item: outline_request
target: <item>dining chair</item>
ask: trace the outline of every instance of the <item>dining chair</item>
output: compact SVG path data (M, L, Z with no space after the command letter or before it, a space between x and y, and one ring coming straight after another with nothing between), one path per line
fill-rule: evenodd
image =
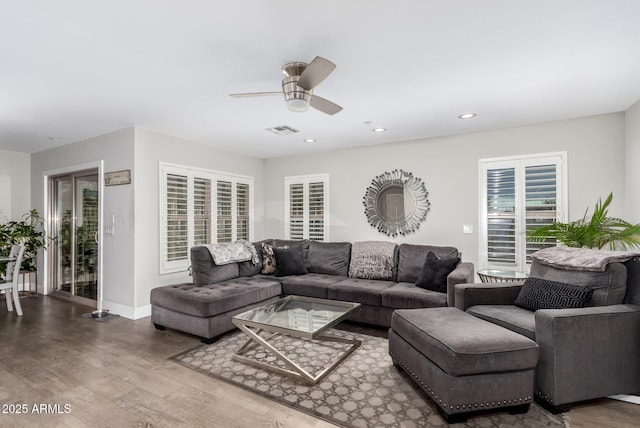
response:
M17 315L22 316L23 313L19 298L18 285L20 269L24 255L25 247L20 245L12 245L9 256L10 260L7 264L5 278L4 282L0 282L0 291L4 291L7 308L9 312L13 311L13 303L15 303L16 311Z

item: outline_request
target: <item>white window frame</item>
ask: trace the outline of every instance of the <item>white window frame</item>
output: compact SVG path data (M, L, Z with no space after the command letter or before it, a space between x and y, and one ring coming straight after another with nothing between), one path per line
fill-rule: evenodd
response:
M187 176L188 196L187 223L187 248L190 249L194 244L194 206L193 202L194 186L194 177L211 179L210 217L211 239L214 244L217 240L217 181L229 181L233 183L232 200L232 241L236 241L237 224L236 184L243 183L249 185L249 239L253 239L254 233L254 177L248 176L163 162L159 162L159 211L160 261L160 274L167 274L186 270L190 264L190 252L187 250L187 258L169 261L167 251L168 231L166 207L167 203L167 182L166 178L168 174Z
M530 265L526 261L526 213L524 207L525 185L525 170L526 166L557 164L557 169L556 217L557 221L566 222L568 215L568 208L567 152L551 152L547 153L493 158L479 159L479 222L480 226L479 237L479 270L490 269L513 270L527 273L530 269ZM515 195L516 215L516 234L515 238L516 252L515 264L505 264L488 261L488 240L487 173L488 169L499 169L502 168L515 168L516 177L515 181L516 187Z
M323 242L329 242L330 218L329 191L329 174L319 174L292 176L285 177L284 182L284 199L285 239L291 239L290 230L290 223L291 219L290 212L290 186L293 184L303 184L303 198L304 202L303 217L303 239L309 239L309 183L323 182L324 204L323 227Z

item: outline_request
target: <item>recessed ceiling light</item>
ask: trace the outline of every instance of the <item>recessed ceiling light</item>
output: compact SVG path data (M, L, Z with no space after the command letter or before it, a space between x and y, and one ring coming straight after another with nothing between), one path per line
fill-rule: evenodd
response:
M471 119L476 117L478 115L475 113L465 113L460 115L459 114L459 119Z
M312 143L316 142L316 140L312 138L308 138L303 141L306 143Z
M385 128L378 127L380 128L375 128L371 130L375 133L382 133L388 130Z

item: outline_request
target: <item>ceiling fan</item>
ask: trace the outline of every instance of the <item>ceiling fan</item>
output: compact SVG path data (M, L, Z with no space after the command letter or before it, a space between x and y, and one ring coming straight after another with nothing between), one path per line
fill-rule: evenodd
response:
M229 96L238 98L247 97L278 95L283 94L287 107L290 111L301 112L306 111L310 106L327 114L332 115L341 111L343 108L330 101L313 94L313 89L332 73L336 66L334 63L322 57L316 56L309 64L301 62L293 62L286 64L282 67L282 73L286 76L282 81L282 92L268 92L246 93L229 94Z

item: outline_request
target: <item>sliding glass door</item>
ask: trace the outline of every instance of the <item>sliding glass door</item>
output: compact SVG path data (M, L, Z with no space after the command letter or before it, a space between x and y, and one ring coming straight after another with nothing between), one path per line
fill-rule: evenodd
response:
M89 170L50 178L51 204L51 222L50 229L54 238L49 248L51 280L51 289L66 295L95 301L97 297L98 283L98 221L99 217L98 206L98 170Z

